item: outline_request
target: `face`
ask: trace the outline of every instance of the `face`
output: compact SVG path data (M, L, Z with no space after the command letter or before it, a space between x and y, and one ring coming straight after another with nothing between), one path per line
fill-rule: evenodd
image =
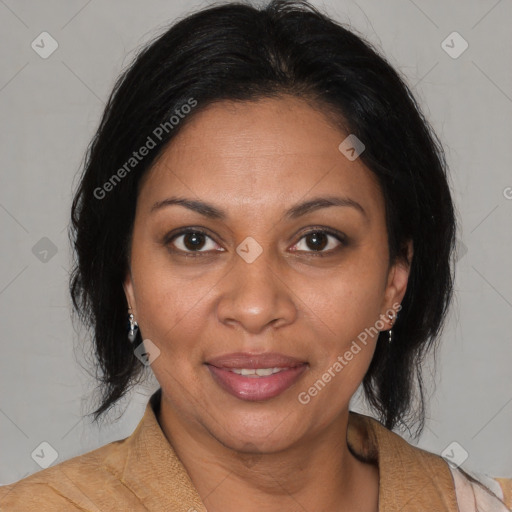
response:
M162 388L165 404L187 431L207 434L227 447L243 451L248 444L262 451L278 451L313 438L348 415L348 403L362 381L371 361L377 340L376 331L390 329L390 320L384 315L401 302L406 289L409 268L403 263L389 264L384 200L375 177L358 159L350 161L337 148L347 135L331 124L321 112L298 98L284 97L243 103L221 102L195 114L177 135L142 181L137 201L130 267L123 286L144 340L149 339L161 352L151 366ZM318 201L300 209L302 204L322 198L331 201ZM196 202L176 204L173 197Z

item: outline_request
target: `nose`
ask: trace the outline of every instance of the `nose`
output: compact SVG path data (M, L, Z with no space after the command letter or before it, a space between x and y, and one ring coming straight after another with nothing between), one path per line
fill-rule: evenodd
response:
M226 325L241 329L253 334L260 334L271 326L278 328L293 323L297 315L296 298L288 285L283 267L277 264L270 251L264 249L260 255L253 261L247 260L238 254L234 254L233 266L224 278L218 283L219 299L217 303L217 312L218 320Z

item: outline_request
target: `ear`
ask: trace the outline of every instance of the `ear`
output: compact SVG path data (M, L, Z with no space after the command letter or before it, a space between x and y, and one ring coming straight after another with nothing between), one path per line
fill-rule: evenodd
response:
M391 329L396 318L390 319L386 314L389 310L397 312L397 306L401 303L406 292L413 255L413 244L412 240L408 240L403 249L403 257L400 257L393 263L388 272L388 279L384 296L382 307L381 317L387 326L386 330Z
M130 268L127 270L125 278L123 282L123 287L128 305L128 307L131 307L131 311L136 317L136 303L135 298L133 281Z

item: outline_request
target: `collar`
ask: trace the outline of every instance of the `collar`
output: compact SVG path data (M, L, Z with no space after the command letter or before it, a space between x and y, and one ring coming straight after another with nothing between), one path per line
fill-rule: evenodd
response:
M417 512L433 511L440 512L459 512L456 498L453 478L449 466L442 457L412 445L397 434L391 431L374 418L350 411L347 433L347 441L349 448L363 459L377 462L379 469L379 512L394 512L398 511Z
M439 456L411 445L397 434L389 430L374 418L350 411L347 433L347 443L352 452L362 460L375 461L379 468L379 512L423 512L427 511L446 512L458 512L453 479L447 463ZM166 503L166 510L194 510L198 512L207 512L186 470L162 431L157 419L161 397L161 387L150 397L143 417L132 434L123 441L126 457L120 477L122 482L130 488L144 504L149 512L161 511L162 504Z

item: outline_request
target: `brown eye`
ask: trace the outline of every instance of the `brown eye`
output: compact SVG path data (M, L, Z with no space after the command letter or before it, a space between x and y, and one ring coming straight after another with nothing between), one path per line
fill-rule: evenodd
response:
M218 250L217 244L203 231L195 229L189 229L176 234L169 239L165 244L173 246L174 252L193 253L202 253L209 252L213 250Z
M321 232L313 232L305 236L306 244L311 249L316 251L320 251L324 249L328 243L328 237L325 233Z
M294 251L306 252L316 256L325 255L335 252L342 246L347 245L344 236L340 233L331 232L324 229L318 229L307 233L306 233L294 247Z
M201 233L192 232L183 235L183 244L187 249L192 251L201 249L205 243L205 236Z

